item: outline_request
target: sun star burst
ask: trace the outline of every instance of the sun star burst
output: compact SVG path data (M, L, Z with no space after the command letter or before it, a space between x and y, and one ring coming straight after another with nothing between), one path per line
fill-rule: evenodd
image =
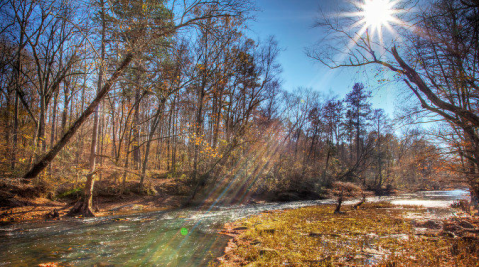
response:
M401 21L399 20L397 16L400 11L397 6L401 0L361 0L354 3L358 10L357 12L351 13L347 15L359 18L358 22L353 26L361 26L361 30L359 32L360 35L366 33L370 36L377 35L382 42L383 36L383 29L386 28L390 32L394 32L392 26L393 25L402 25Z
M362 10L362 14L364 22L367 26L374 29L378 29L388 24L394 20L394 15L395 11L394 7L395 3L388 0L366 0L362 6L361 5Z

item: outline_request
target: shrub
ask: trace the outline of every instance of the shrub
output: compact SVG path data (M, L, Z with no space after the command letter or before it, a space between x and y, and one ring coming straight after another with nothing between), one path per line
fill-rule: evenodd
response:
M355 198L361 196L363 197L363 200L355 206L356 208L360 205L364 203L365 199L365 195L361 187L353 183L347 182L341 182L337 181L332 184L332 188L329 191L330 196L334 198L337 198L337 204L336 208L335 213L340 213L341 206L343 201L348 199Z

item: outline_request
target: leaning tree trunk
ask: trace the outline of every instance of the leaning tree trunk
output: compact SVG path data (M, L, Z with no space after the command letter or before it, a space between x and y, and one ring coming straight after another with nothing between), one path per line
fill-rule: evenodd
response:
M35 178L42 172L74 135L80 127L86 120L94 111L101 101L111 88L113 84L118 78L121 74L124 69L129 65L133 58L133 54L129 53L123 60L121 64L116 70L112 76L105 84L102 89L97 95L93 101L81 115L73 124L63 135L61 139L52 147L48 153L44 156L36 163L32 167L24 176L24 178Z

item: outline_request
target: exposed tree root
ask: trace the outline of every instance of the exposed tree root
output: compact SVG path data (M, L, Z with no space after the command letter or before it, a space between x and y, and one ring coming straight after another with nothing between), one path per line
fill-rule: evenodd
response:
M89 207L88 202L83 199L82 199L78 201L67 214L67 216L76 216L80 215L84 217L95 217L95 215L93 212L91 207Z

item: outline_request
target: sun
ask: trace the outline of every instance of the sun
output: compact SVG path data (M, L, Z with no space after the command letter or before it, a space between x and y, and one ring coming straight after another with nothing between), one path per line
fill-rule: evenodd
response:
M353 2L359 11L347 14L349 16L360 18L354 26L358 26L361 25L360 36L365 32L369 35L372 36L377 34L380 39L382 39L383 28L387 28L390 32L394 32L393 31L392 25L400 25L401 22L397 16L400 12L397 6L401 0L361 0Z
M366 0L362 6L362 14L364 22L367 26L376 30L382 27L387 25L394 20L394 15L395 11L394 7L395 3L388 0Z

